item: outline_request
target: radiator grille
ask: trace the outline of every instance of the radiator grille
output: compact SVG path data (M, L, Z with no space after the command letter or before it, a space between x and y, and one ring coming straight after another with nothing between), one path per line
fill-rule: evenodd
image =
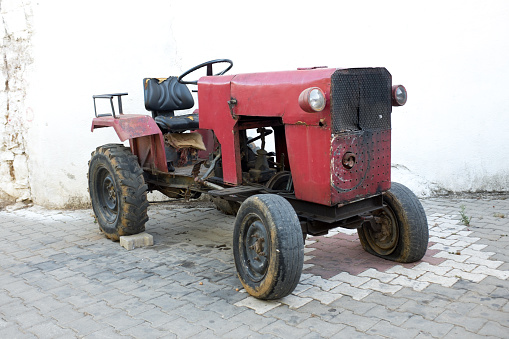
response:
M334 72L331 78L331 102L332 124L332 133L338 133L347 131L366 130L387 130L391 128L391 119L390 115L392 110L391 99L391 85L392 81L390 73L384 68L363 68L359 69L340 69Z

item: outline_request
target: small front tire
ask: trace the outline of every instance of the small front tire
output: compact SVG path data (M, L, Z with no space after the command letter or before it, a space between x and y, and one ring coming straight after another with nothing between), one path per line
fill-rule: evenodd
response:
M359 238L362 246L367 252L380 257L397 262L408 263L417 261L423 258L426 252L428 245L429 233L427 220L425 212L420 202L413 192L405 186L401 184L393 182L390 190L383 195L384 208L373 213L376 224L365 223L362 227L357 229Z
M299 282L303 266L304 252L304 245L302 235L302 231L299 220L293 208L287 200L277 195L271 194L262 194L253 196L244 201L238 212L234 227L233 246L233 251L237 273L242 284L248 293L257 298L266 300L277 299L287 296L293 291Z

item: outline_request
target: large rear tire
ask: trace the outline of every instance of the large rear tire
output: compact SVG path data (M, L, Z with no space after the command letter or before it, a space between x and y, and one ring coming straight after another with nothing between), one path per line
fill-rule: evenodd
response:
M362 227L357 229L360 241L363 247L367 252L380 257L397 262L408 263L418 261L425 255L428 245L429 233L426 215L424 210L420 202L413 192L403 185L398 183L393 182L389 191L383 197L385 208L374 213L376 224L365 223Z
M137 157L130 152L129 148L116 144L109 144L98 147L92 155L89 165L88 181L91 200L96 219L102 232L110 239L118 241L120 236L137 234L145 230L145 224L148 219L147 212L148 207L147 188L143 176L143 172L138 163Z
M297 216L293 208L287 200L279 196L271 194L263 194L253 196L245 200L239 209L235 223L233 239L233 251L237 273L242 284L248 293L256 298L269 300L282 298L290 294L295 288L299 282L303 266L304 252L304 246L301 227Z

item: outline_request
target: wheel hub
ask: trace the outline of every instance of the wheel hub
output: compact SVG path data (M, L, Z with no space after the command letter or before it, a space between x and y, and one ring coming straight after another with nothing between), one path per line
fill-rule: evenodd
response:
M98 200L105 217L109 222L113 222L116 218L118 214L118 196L116 186L113 178L107 169L103 168L99 172L98 189L97 188L98 196Z
M267 232L263 223L259 220L254 220L247 225L247 229L245 235L244 262L249 274L253 280L260 280L265 276L268 265L268 258L266 245Z
M399 234L397 222L392 212L387 207L375 218L374 222L376 223L375 227L369 227L367 234L367 240L374 251L381 255L389 255L396 249L398 242Z

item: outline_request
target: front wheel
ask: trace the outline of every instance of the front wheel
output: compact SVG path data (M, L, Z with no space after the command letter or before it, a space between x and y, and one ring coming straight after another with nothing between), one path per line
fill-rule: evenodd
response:
M94 212L101 231L110 239L118 241L120 236L136 234L145 231L145 224L148 219L147 212L148 207L147 194L147 188L143 176L143 172L138 163L137 157L132 154L129 149L122 145L111 144L98 147L93 153L89 165L89 171L88 175L89 191Z
M299 220L293 208L287 200L275 194L263 194L250 197L242 203L237 215L234 228L233 243L233 251L237 273L242 284L248 293L256 298L269 300L282 298L288 295L294 290L298 283L302 272L304 255L304 245L302 237L302 232Z
M362 227L357 229L359 238L362 246L367 252L386 259L398 262L407 263L418 261L425 255L428 245L429 234L427 220L425 212L418 198L405 186L401 184L393 182L390 190L383 195L384 208L373 213L374 220L370 223L364 223Z

